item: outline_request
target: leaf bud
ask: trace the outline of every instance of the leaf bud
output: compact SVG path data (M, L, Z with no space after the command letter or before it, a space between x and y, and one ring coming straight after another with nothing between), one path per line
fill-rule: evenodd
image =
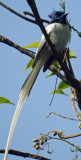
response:
M38 143L34 143L33 146L35 147L40 144Z
M33 142L39 142L39 139L33 139Z
M35 148L37 149L35 150L37 150L41 149L40 148L39 144L38 146L37 144Z
M47 137L45 137L45 142L47 142Z
M81 130L81 122L79 122L78 126Z
M54 131L53 134L53 136L56 136L57 135L57 131Z
M38 142L42 145L45 143L43 142L45 141L41 140Z

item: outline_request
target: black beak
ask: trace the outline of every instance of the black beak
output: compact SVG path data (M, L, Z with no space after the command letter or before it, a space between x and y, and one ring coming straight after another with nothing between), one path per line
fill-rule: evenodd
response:
M65 13L58 18L60 19L65 19L66 17L69 13Z
M70 13L65 13L61 16L65 17Z

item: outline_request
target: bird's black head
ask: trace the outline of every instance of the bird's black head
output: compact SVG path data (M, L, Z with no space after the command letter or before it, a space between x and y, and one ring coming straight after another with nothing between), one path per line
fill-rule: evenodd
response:
M51 19L50 23L56 23L54 22L65 24L67 24L67 20L66 17L68 14L69 13L65 13L61 11L54 11L49 15L49 19L50 17Z

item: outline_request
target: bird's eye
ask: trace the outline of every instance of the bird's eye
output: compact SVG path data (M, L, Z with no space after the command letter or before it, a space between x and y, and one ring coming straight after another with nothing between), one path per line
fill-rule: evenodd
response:
M55 15L55 19L58 19L58 17L59 16Z

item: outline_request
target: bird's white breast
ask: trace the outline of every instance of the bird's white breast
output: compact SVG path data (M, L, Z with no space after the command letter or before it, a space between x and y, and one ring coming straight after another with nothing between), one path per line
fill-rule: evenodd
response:
M71 31L68 25L66 25L58 23L53 23L49 25L46 27L47 34L48 33L53 44L55 44L55 47L58 52L62 51L70 41L71 37Z

